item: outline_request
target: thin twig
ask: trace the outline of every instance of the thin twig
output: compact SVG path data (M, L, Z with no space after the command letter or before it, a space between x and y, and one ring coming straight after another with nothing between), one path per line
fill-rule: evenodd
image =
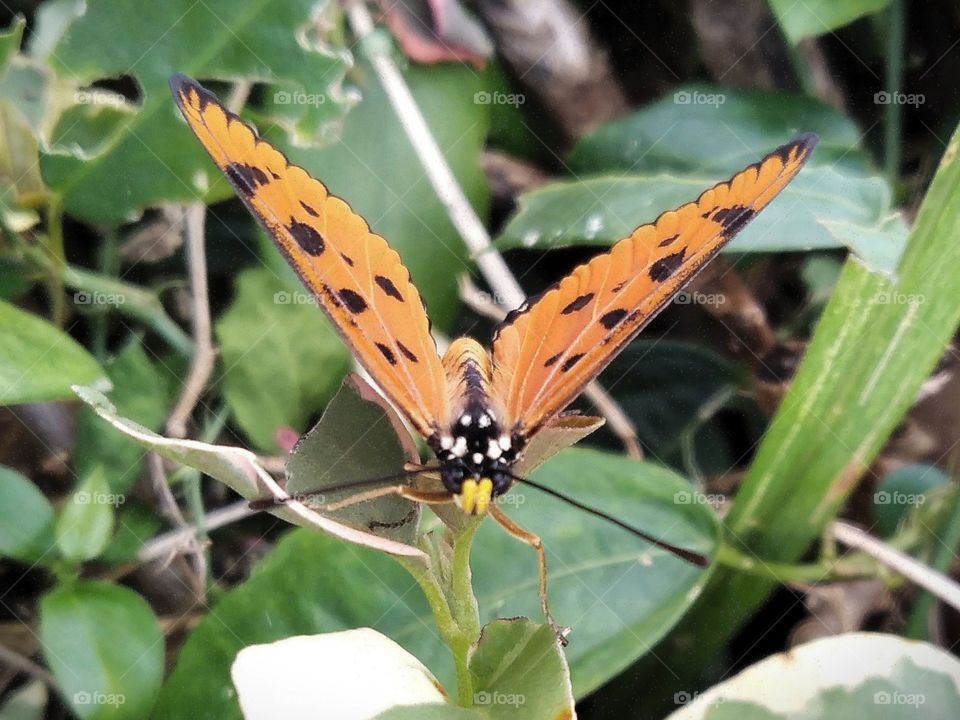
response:
M0 664L4 664L20 672L26 673L32 677L43 682L53 689L57 689L57 682L53 675L43 668L25 656L18 653L11 649L0 644Z
M185 525L153 538L142 547L137 556L139 562L146 563L163 558L195 543L199 535L222 527L245 518L257 512L251 509L248 500L242 500L218 509L204 515L201 522L196 525Z
M212 340L207 278L207 269L204 244L204 223L206 208L202 203L191 203L184 212L186 242L192 299L192 318L194 342L194 350L189 370L178 400L167 421L166 429L170 436L179 438L186 437L186 425L207 384L214 367L215 355Z
M370 44L367 55L416 153L433 188L489 285L493 288L501 306L513 309L522 305L526 296L501 255L492 247L489 234L468 200L436 142L408 86L389 52ZM633 457L640 457L641 453L636 434L626 415L598 383L594 381L587 386L585 393L623 443L628 454ZM347 0L346 6L349 22L356 36L363 41L374 29L372 18L362 0Z
M831 533L838 541L862 551L909 580L922 587L955 609L960 610L960 584L924 564L855 526L838 520L831 526Z

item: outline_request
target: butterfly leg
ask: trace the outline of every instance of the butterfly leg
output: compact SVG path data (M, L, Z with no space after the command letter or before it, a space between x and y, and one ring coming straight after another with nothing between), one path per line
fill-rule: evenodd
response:
M545 551L541 540L538 536L523 529L498 508L494 503L489 506L488 512L492 517L508 534L530 546L537 552L539 571L539 596L543 613L549 625L553 629L562 645L566 646L570 628L559 625L555 622L549 609L547 597L547 572Z
M325 512L330 512L338 510L354 505L390 495L397 495L409 500L426 504L441 504L452 502L453 496L448 491L430 491L418 490L405 485L391 485L355 494L337 502L320 504L316 509Z

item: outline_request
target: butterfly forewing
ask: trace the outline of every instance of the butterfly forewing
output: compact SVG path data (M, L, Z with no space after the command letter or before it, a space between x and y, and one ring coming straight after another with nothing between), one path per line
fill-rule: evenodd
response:
M447 416L447 400L443 372L422 301L398 255L380 236L372 232L364 219L299 166L291 164L284 155L256 135L255 131L194 81L182 76L174 76L170 82L177 104L194 133L246 205L258 217L282 253L323 308L359 361L421 434L428 437Z
M766 158L703 193L697 200L660 216L654 223L640 227L605 253L579 267L534 302L509 316L497 331L493 344L493 387L505 409L509 430L527 439L568 404L704 265L795 177L817 142L816 135L804 135L770 153Z

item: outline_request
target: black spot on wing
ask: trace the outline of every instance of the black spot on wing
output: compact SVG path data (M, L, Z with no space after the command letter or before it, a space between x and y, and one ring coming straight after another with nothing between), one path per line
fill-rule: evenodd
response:
M612 288L611 292L615 294L620 292L624 288L628 281L624 280Z
M659 282L663 282L671 277L683 263L685 255L686 247L677 252L663 257L655 262L651 265L648 274L652 281Z
M560 311L562 315L567 315L580 310L590 303L594 296L594 293L590 292L579 296L572 301Z
M300 200L300 204L304 210L307 214L313 217L319 217L320 213L304 202Z
M377 275L374 279L377 284L384 292L387 295L394 298L399 301L403 302L403 297L393 282L385 276Z
M566 359L561 367L561 372L567 372L585 355L582 353L573 355Z
M376 345L390 365L396 365L397 360L392 350L387 346L381 343L377 342Z
M627 314L627 310L623 309L614 309L601 316L599 320L602 326L607 330L611 330L620 323Z
M353 314L359 314L366 310L368 306L363 297L351 289L347 288L342 288L338 294L340 299L347 308Z
M243 192L247 194L253 194L258 187L265 185L270 182L265 172L261 169L257 167L241 163L231 162L226 165L224 171L233 184Z
M658 247L666 247L672 244L679 239L680 235L678 233L666 238L659 243L658 242Z
M419 361L416 355L406 347L403 343L398 340L396 344L401 353L410 361L415 363Z
M740 205L737 205L726 208L721 208L714 212L705 214L704 217L711 219L721 225L724 236L731 237L736 234L753 218L756 213L752 208Z
M348 266L353 267L354 265L354 260L344 253L340 251L340 254L341 258L345 261Z
M554 355L547 359L544 363L544 367L549 367L556 363L559 360L563 353L561 352Z
M287 226L287 230L304 252L313 256L319 256L325 251L325 243L321 234L313 227L307 224L294 220Z

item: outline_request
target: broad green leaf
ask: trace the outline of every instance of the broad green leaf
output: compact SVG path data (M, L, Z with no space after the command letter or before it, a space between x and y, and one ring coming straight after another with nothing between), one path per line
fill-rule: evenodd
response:
M198 470L223 483L243 497L251 500L263 498L266 488L272 488L275 493L283 492L259 463L255 454L244 448L212 445L196 441L164 438L133 422L119 416L114 406L101 394L92 388L75 386L73 391L105 421L143 446L170 460ZM419 549L347 527L289 502L269 512L289 522L315 528L355 543L379 549L387 552L423 560L426 556Z
M791 43L795 44L806 37L815 37L829 33L864 16L876 13L882 10L889 4L890 0L804 0L800 2L793 0L769 0L770 7L780 27Z
M297 530L285 537L245 583L228 593L191 635L163 692L157 717L239 718L229 679L229 667L241 647L300 634L313 634L369 626L395 640L425 664L448 689L455 687L449 650L438 639L426 601L408 573L383 554L351 546L315 533ZM646 651L676 622L700 591L708 574L643 543L630 534L530 489L518 487L501 501L501 508L528 529L540 534L547 550L551 607L558 622L574 627L567 653L576 696L590 692ZM543 465L532 477L670 541L708 555L714 552L718 525L708 505L689 500L689 484L661 467L588 450L566 450ZM476 539L472 563L479 607L484 618L526 616L542 621L537 590L537 566L534 551L503 532L491 521L484 521Z
M258 0L240 5L224 0L194 3L187 0L142 4L88 0L84 12L61 31L63 15L70 16L70 7L49 23L50 29L31 45L34 54L48 56L57 75L80 86L126 74L134 76L141 96L134 115L109 129L98 144L103 148L93 157L70 147L57 147L42 156L41 169L46 183L63 195L67 212L87 220L104 224L124 221L143 207L163 201L193 201L199 198L224 198L231 192L182 121L177 117L167 85L168 76L178 71L200 79L271 81L283 83L286 89L324 97L324 103L296 104L297 123L314 131L321 119L338 113L344 60L316 34L319 24L338 24L330 5L301 0L279 4ZM113 104L102 91L81 89L76 104Z
M0 300L0 335L4 339L0 346L0 405L56 400L72 397L70 386L76 383L91 383L104 377L104 373L92 356L66 333L41 318Z
M892 215L890 191L882 179L823 165L806 167L771 205L764 209L725 249L732 252L793 252L848 247L876 268L893 270L906 241L906 229L901 219ZM551 183L521 196L518 211L499 235L497 243L500 248L548 248L582 245L607 246L631 234L638 225L654 221L661 213L693 200L722 177L706 175L601 176L579 181Z
M60 511L56 525L56 537L57 545L62 555L69 560L77 562L85 561L96 557L109 543L113 530L115 509L125 501L124 495L112 493L102 467L95 467L86 475Z
M302 431L311 414L320 409L332 396L349 366L349 354L317 306L305 292L291 293L283 282L266 267L244 271L237 277L235 301L214 326L224 365L224 394L237 422L258 448L274 451L278 449L275 433L280 427L289 426Z
M480 639L471 651L469 665L474 684L474 704L487 718L509 720L538 720L542 718L573 717L574 704L568 667L553 630L547 624L538 624L522 618L491 621L482 630Z
M699 695L688 692L678 693L678 702L686 705L669 716L668 720L816 720L823 718L845 718L868 717L874 720L953 717L960 706L960 661L948 652L929 644L905 640L896 636L867 633L852 633L820 639L769 657Z
M333 493L324 492L326 487L352 481L396 476L395 483L404 480L404 462L419 462L416 446L401 420L378 393L357 376L350 374L327 407L319 423L302 437L288 458L286 468L287 481L285 490L309 506L337 502L370 488L362 488ZM420 505L394 495L331 512L320 510L322 514L343 523L408 544L416 544L420 514Z
M619 120L608 123L581 139L571 151L568 161L569 171L577 176L607 173L649 175L654 173L693 174L722 180L761 158L767 153L803 132L815 132L821 141L807 165L837 165L838 169L867 171L869 158L860 147L861 131L849 118L836 110L807 96L789 93L746 90L723 86L692 84L678 87L675 91Z
M80 582L73 585L57 587L40 600L40 638L47 665L56 678L58 687L65 701L75 714L84 720L106 718L116 719L148 717L163 677L164 643L157 620L149 606L139 595L124 587L103 582Z
M0 466L0 556L5 556L29 563L41 561L52 545L53 510L43 493L28 479L11 468Z
M122 563L134 561L145 543L155 535L164 524L156 512L135 502L128 500L119 509L115 517L115 532L109 544L99 556L101 562L117 565Z
M141 339L133 336L105 367L113 388L108 396L119 413L154 431L160 429L166 417L170 371L160 365L152 363L144 351ZM131 440L117 433L102 422L91 409L85 408L78 413L74 458L74 468L77 475L84 476L96 466L101 465L112 492L126 494L140 477L146 456L144 449Z
M361 63L351 78L357 84L364 98L346 117L339 141L323 149L288 148L291 158L329 186L330 190L344 199L399 252L427 303L433 323L444 328L455 318L458 302L456 275L469 269L465 247L434 191L371 67ZM457 179L482 219L487 213L490 195L478 159L487 133L489 106L476 103L473 96L483 88L482 78L466 66L449 64L426 67L411 65L404 75L417 103ZM267 132L267 136L281 144L283 139ZM279 254L273 253L274 263L280 263Z
M871 531L883 536L890 536L895 532L900 522L912 509L923 505L927 500L926 493L949 483L949 477L937 467L921 464L909 464L892 471L883 477L874 489L871 508L876 524Z
M392 640L369 627L339 632L287 638L273 643L250 646L240 652L231 667L231 676L237 691L245 720L272 720L279 717L289 720L313 720L317 718L371 718L386 709L399 705L416 705L426 703L447 707L446 698L436 679L422 663ZM312 692L277 693L282 686L293 688L310 687Z

